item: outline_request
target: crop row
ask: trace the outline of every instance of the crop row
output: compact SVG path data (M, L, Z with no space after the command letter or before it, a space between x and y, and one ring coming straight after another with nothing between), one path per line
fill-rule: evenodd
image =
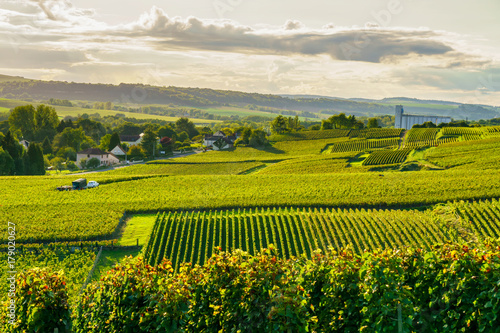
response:
M412 128L406 135L406 136L405 140L407 144L413 142L431 141L436 139L436 136L440 129L438 128Z
M366 139L352 140L336 143L331 144L329 150L330 153L346 152L353 151L364 151L377 148L393 147L398 145L399 138L388 138L390 139L368 140Z
M277 248L280 256L287 258L303 255L310 257L316 249L328 250L328 248L339 249L349 247L360 253L366 250L393 248L412 246L428 248L431 244L447 240L446 236L429 214L417 211L304 208L300 209L288 208L250 208L250 209L202 211L166 212L158 216L145 253L145 258L150 265L158 264L164 258L170 259L177 270L183 261L203 265L211 255L214 247L220 247L225 251L240 249L254 254L272 244Z
M395 164L402 163L413 149L408 149L394 150L380 151L376 151L372 153L363 161L363 165L378 165Z
M500 238L500 201L494 199L490 201L479 201L467 202L461 201L454 204L459 214L464 219L464 227L474 232L479 237L484 239L489 238Z
M424 141L420 141L406 142L404 145L405 148L413 148L411 149L426 147L434 147L438 146L442 144L455 142L459 140L457 137L440 137L442 138L429 140Z
M351 130L349 134L349 138L355 138L357 137L369 139L378 139L395 137L399 137L404 129L384 128L373 128L371 129L363 129Z

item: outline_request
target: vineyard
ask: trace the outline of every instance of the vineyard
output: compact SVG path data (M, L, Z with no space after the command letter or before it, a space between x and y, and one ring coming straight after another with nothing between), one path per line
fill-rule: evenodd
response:
M349 137L351 138L355 138L378 139L386 138L399 137L400 136L403 130L401 129L378 128L376 129L363 129L351 130L349 133Z
M254 254L272 244L276 247L280 256L286 258L303 254L310 258L315 249L326 250L330 247L337 250L348 247L359 253L369 250L414 246L428 248L433 244L449 240L431 214L415 211L339 209L296 208L251 208L250 209L178 212L168 212L158 216L149 242L145 251L145 260L151 265L158 264L164 257L171 260L175 269L179 268L181 263L188 262L203 265L207 260L215 247L220 247L225 251L239 249Z
M43 247L35 248L29 247L22 250L18 248L16 256L16 270L20 272L33 267L44 267L50 270L63 272L67 283L66 289L71 300L77 297L81 287L87 277L96 257L96 251L90 250L81 250L77 249L72 251L64 246L56 246L52 247ZM0 286L0 291L1 295L7 295L7 285L3 283ZM7 252L0 251L0 260L5 263L7 262ZM0 273L0 277L2 281L6 281L7 275L7 270L3 269Z
M331 144L326 150L331 153L335 153L355 151L365 151L378 148L394 147L398 147L399 138L390 138L388 139L379 139L377 140L367 139L351 140L343 142L335 143Z
M395 164L402 163L413 149L400 149L402 150L388 151L376 151L370 154L368 158L363 161L363 165L369 166L372 165L376 165Z

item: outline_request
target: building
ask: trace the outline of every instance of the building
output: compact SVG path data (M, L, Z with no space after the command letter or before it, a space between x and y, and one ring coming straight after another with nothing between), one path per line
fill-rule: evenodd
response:
M232 147L238 136L237 134L230 136L226 136L224 132L220 131L219 131L211 135L205 135L204 142L204 146L209 147L213 147L213 149L218 150L218 148L212 145L218 140L221 139L225 141L227 145L222 149L227 149Z
M82 159L87 159L87 161L93 158L97 158L100 162L100 166L107 166L119 163L119 161L118 157L113 154L109 152L105 152L101 150L98 148L88 148L88 149L81 151L77 153L77 160L76 164L79 166Z
M404 114L403 105L395 105L395 128L402 128L407 130L412 128L415 124L422 124L426 122L432 122L437 125L441 123L449 123L452 121L452 117L430 116L410 115Z
M109 152L116 156L125 156L126 154L126 153L120 145L118 145Z
M130 147L135 145L139 145L141 143L144 133L139 134L141 135L120 135L120 141L121 143L125 143Z

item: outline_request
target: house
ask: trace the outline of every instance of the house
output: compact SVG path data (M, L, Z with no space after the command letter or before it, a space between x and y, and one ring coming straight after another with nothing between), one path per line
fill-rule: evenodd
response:
M120 142L122 143L126 143L129 147L140 144L144 135L144 133L139 134L141 135L120 135Z
M109 152L116 156L125 156L126 154L126 153L120 145L118 145Z
M117 156L116 156L112 153L103 151L98 148L88 148L88 149L81 151L77 153L77 165L80 165L81 160L83 159L87 159L87 161L93 158L97 158L100 162L101 167L102 166L106 166L115 164L119 163L119 160Z
M204 141L204 145L207 147L213 147L215 151L219 149L218 148L212 145L215 144L213 143L220 139L222 139L228 144L223 149L231 148L236 140L239 136L236 132L235 134L230 136L226 136L224 132L220 131L219 131L211 135L205 135Z
M18 142L22 145L23 145L23 147L27 150L29 146L29 142L26 140L22 140Z

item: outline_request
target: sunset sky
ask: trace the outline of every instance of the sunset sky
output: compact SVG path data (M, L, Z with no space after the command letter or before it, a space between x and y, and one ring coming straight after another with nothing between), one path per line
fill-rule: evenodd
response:
M250 92L281 94L306 94L345 97L379 98L400 96L483 104L500 105L500 0L353 0L349 1L331 0L207 0L143 1L91 0L36 0L28 1L0 0L0 74L16 75L37 79L116 84L122 82L238 90Z

